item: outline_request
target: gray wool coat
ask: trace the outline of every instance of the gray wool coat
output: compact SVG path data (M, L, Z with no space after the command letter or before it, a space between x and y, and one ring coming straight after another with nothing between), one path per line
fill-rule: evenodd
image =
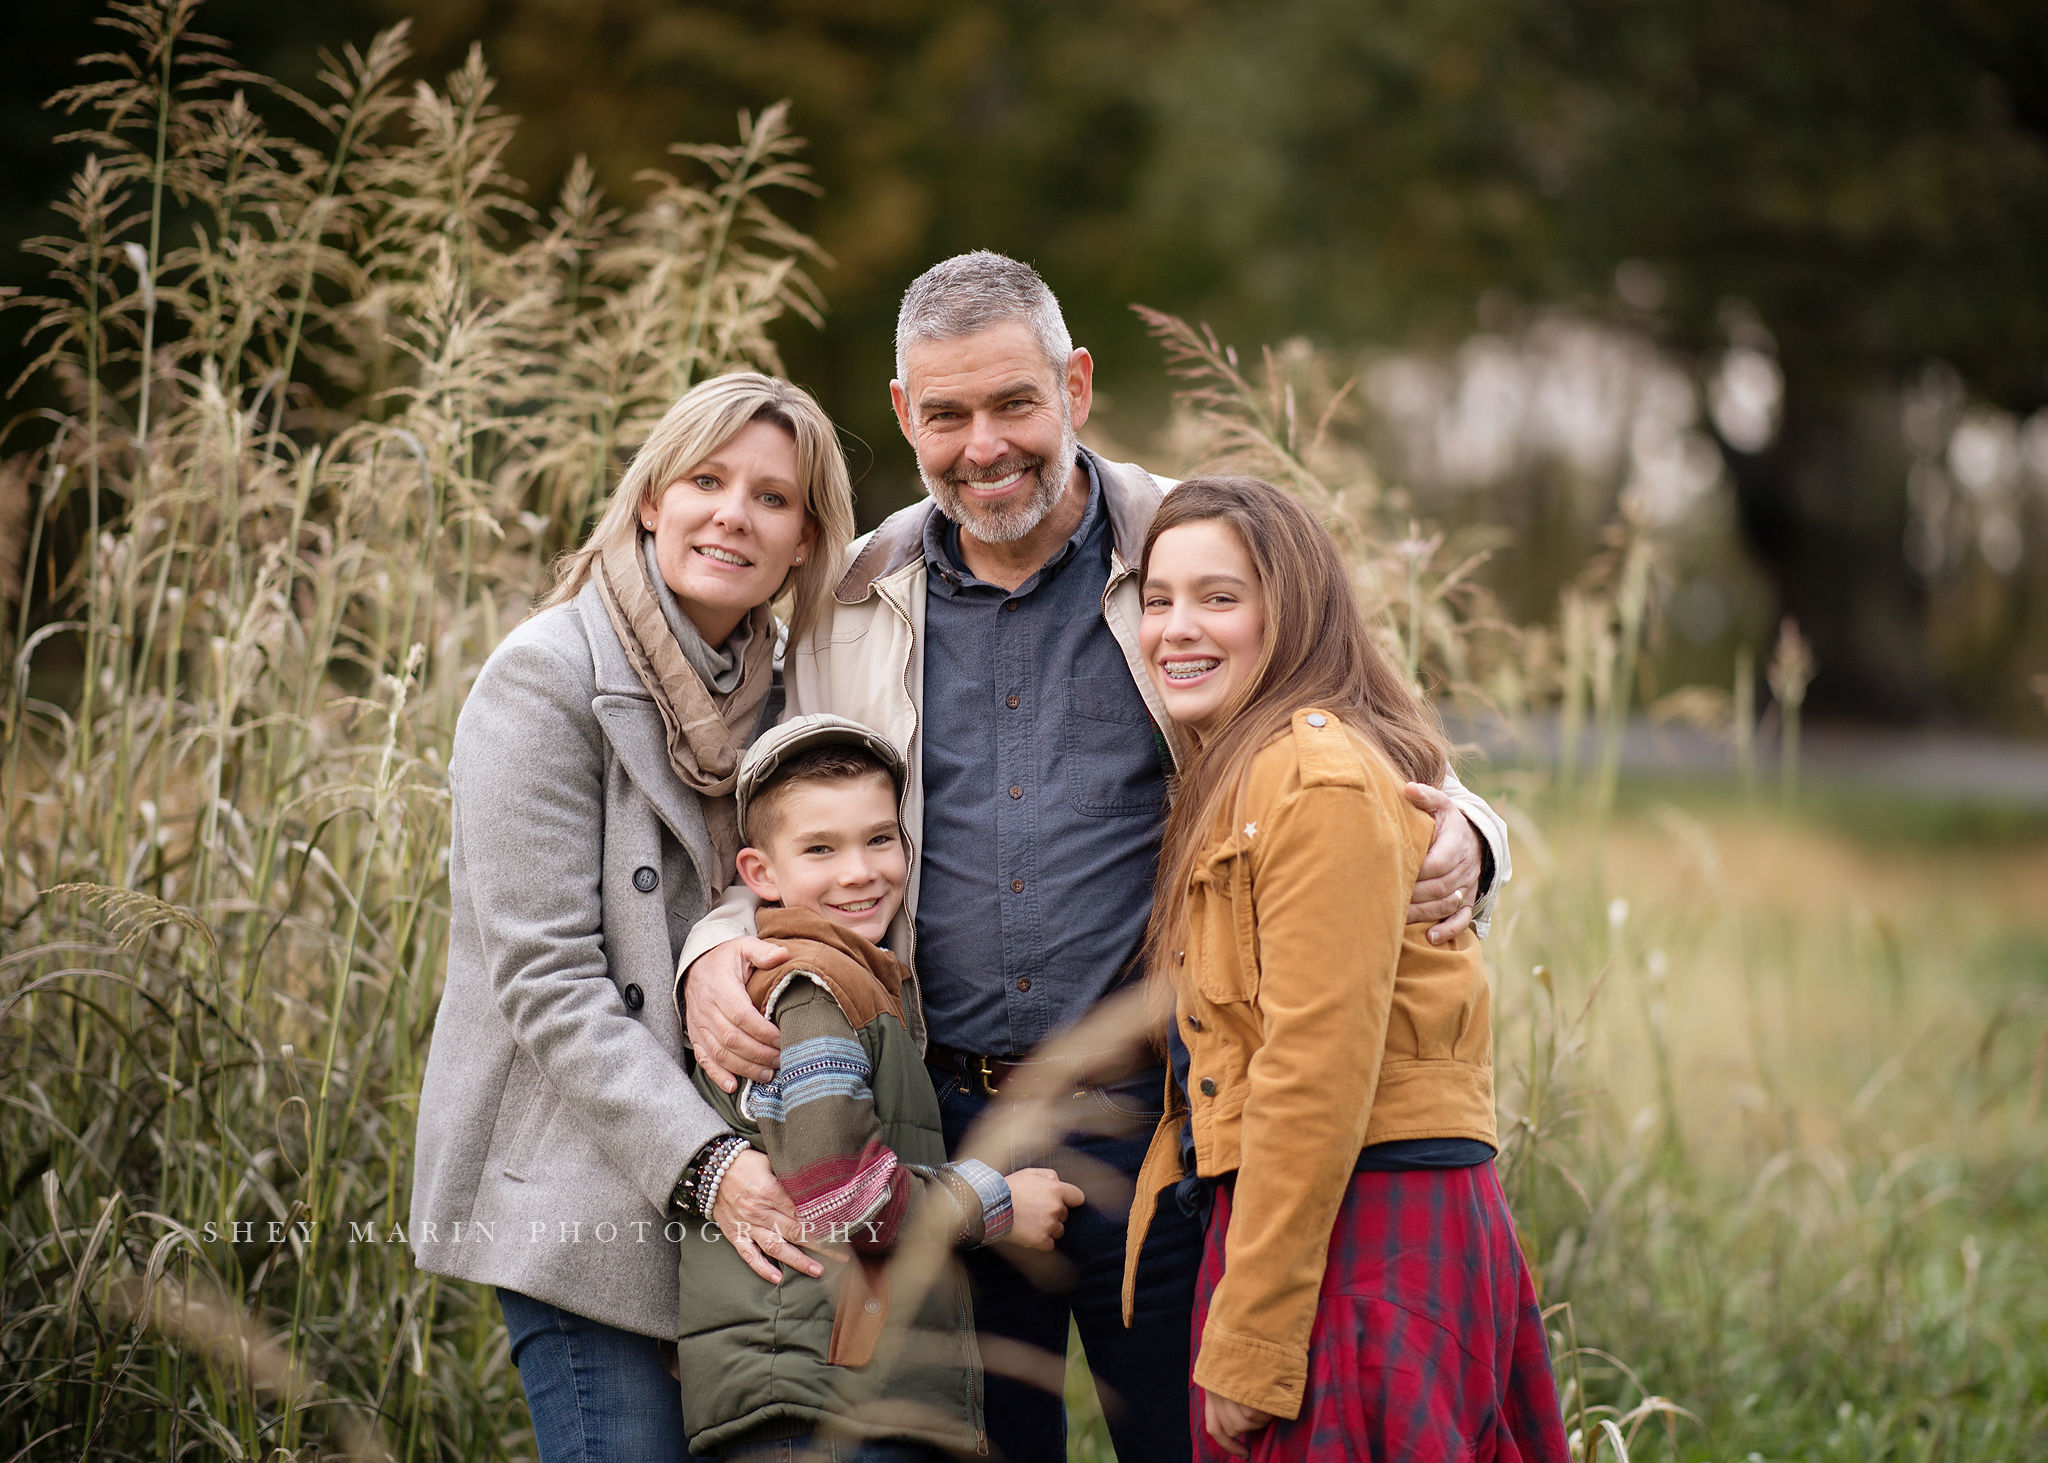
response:
M459 718L449 772L452 801L449 964L420 1097L409 1241L420 1266L432 1272L517 1291L614 1327L667 1339L677 1334L679 1247L666 1202L689 1157L724 1128L682 1068L684 1038L672 990L677 954L706 905L711 852L698 799L672 772L660 713L629 665L593 586L518 626L486 662Z

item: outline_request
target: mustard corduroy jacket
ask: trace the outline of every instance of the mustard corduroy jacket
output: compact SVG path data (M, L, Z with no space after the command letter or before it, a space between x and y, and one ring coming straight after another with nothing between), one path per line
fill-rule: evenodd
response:
M1333 1225L1362 1146L1404 1139L1468 1137L1496 1145L1489 989L1477 941L1468 930L1443 947L1430 945L1426 925L1403 926L1407 902L1435 828L1403 795L1404 780L1380 751L1331 715L1309 708L1253 760L1244 797L1211 832L1192 874L1185 949L1171 963L1178 1028L1192 1056L1186 1105L1169 1075L1166 1110L1140 1174L1128 1235L1123 1313L1131 1318L1138 1253L1162 1191L1181 1179L1179 1132L1189 1104L1199 1174L1236 1174L1224 1275L1212 1297L1192 1376L1205 1389L1286 1419L1297 1416L1306 1382L1308 1343Z

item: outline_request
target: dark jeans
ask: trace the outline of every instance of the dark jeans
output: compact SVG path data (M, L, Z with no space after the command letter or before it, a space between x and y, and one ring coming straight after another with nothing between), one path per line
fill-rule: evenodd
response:
M1124 1329L1121 1308L1128 1198L1097 1186L1086 1204L1070 1213L1056 1251L1065 1262L1042 1288L1017 1267L1040 1257L998 1246L965 1255L987 1371L985 1396L986 1424L993 1450L1010 1463L1065 1463L1065 1405L1052 1367L1041 1366L1050 1389L1000 1373L1002 1361L1027 1355L1011 1342L1063 1359L1071 1315L1095 1380L1120 1463L1181 1462L1191 1457L1188 1411L1192 1309L1203 1244L1201 1225L1164 1194L1141 1255L1132 1328ZM1114 1136L1081 1131L1067 1138L1068 1149L1134 1182L1161 1112L1164 1071L1155 1067L1074 1099L1075 1108L1090 1104L1089 1118L1112 1114L1129 1120ZM952 1074L933 1070L948 1151L955 1151L989 1099ZM1003 1168L1051 1166L1088 1192L1091 1186L1088 1168L1039 1151L1017 1151Z
M507 1322L511 1358L520 1371L542 1463L688 1463L687 1433L680 1407L680 1386L669 1370L655 1339L604 1325L502 1287L496 1291Z

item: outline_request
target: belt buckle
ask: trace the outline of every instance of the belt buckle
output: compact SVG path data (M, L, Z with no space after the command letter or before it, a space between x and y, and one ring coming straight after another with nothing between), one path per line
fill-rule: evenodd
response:
M990 1059L986 1054L977 1056L979 1075L983 1094L989 1097L997 1096L998 1092L992 1081L994 1075Z

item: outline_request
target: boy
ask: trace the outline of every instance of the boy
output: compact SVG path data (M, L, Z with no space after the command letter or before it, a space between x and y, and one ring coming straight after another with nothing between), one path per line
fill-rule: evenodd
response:
M738 774L741 879L764 901L759 930L789 955L749 978L753 1002L782 1029L782 1064L772 1084L746 1083L729 1096L699 1070L696 1084L737 1133L764 1150L797 1207L805 1241L831 1257L820 1280L789 1271L778 1287L760 1281L709 1223L693 1226L682 1244L680 1366L691 1453L738 1457L759 1449L780 1452L826 1428L838 1450L863 1439L984 1453L980 1372L965 1278L949 1250L998 1240L1048 1250L1082 1192L1047 1169L1023 1169L1005 1179L981 1162L946 1163L936 1096L903 1012L905 967L878 944L902 903L910 865L898 818L904 759L887 738L844 718L808 715L771 730L750 749ZM724 1170L707 1162L699 1207L708 1213ZM875 1455L904 1456L905 1449L885 1445Z

